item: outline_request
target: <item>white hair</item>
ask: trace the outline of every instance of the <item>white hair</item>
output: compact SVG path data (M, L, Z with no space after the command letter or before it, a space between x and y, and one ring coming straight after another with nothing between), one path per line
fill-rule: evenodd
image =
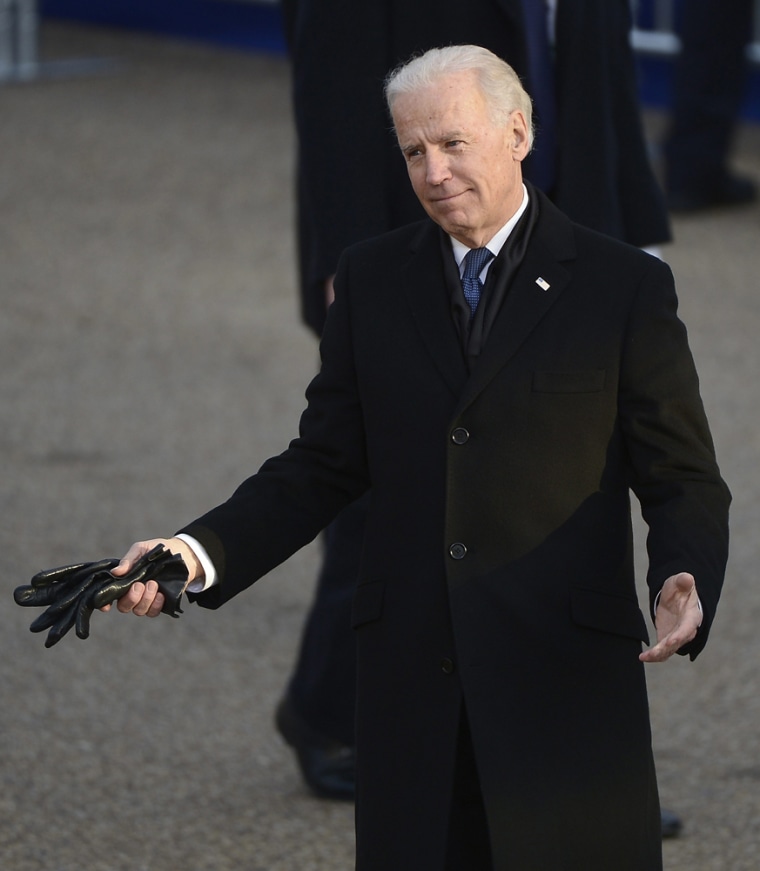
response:
M517 74L509 64L485 48L474 45L455 45L441 48L435 48L415 57L394 69L388 76L385 83L385 95L388 107L392 114L394 102L399 95L411 93L431 85L440 77L454 73L471 71L477 74L481 91L490 110L494 124L505 124L510 114L518 109L525 117L529 133L528 146L533 144L532 103Z

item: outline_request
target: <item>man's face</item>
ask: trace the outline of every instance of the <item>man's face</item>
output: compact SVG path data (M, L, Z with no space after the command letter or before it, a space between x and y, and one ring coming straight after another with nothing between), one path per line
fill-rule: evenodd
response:
M518 208L522 199L521 162L528 150L528 133L525 118L519 110L512 112L506 125L496 126L478 84L477 74L471 70L442 76L430 86L413 93L397 96L393 106L393 115L399 144L405 157L413 189L429 216L448 233L470 247L482 247L505 224Z

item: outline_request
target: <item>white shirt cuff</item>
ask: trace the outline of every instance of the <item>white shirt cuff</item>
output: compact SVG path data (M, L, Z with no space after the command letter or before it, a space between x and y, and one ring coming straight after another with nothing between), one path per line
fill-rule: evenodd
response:
M215 568L205 548L196 539L189 535L180 533L176 537L185 542L191 549L200 563L205 577L192 581L186 588L188 592L195 593L200 593L210 588L218 583L218 576Z

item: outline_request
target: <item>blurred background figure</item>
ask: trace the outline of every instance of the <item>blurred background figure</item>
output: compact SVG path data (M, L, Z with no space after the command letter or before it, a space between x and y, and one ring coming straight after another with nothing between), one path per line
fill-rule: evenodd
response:
M732 171L729 164L732 146L747 81L747 64L746 49L752 35L754 0L688 0L682 4L680 33L682 48L675 62L670 129L665 144L665 183L669 208L675 212L692 212L716 207L746 204L757 199L757 187L752 179Z

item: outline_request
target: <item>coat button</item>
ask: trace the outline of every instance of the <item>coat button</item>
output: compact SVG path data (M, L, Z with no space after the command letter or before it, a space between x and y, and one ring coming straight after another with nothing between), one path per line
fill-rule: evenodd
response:
M451 545L449 549L449 553L452 558L456 560L461 560L466 556L467 550L466 546L462 543L456 542Z
M455 665L452 659L448 658L443 658L441 661L441 668L444 673L448 675L452 674L455 669Z
M470 439L470 434L466 428L462 427L456 427L451 434L451 439L454 444L459 445L463 445Z

